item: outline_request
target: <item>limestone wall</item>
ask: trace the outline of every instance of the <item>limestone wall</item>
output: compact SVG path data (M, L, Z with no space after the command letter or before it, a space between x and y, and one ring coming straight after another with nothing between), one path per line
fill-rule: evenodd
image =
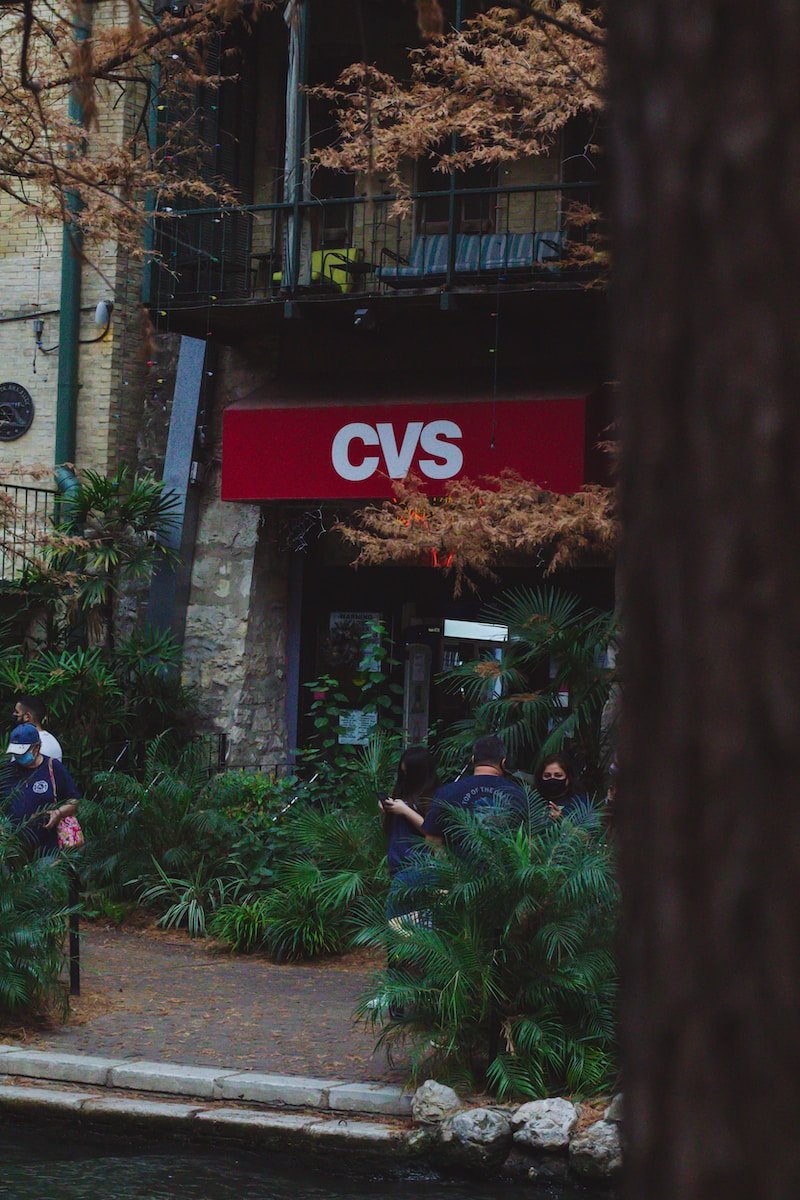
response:
M257 393L269 384L271 347L254 347L249 360L230 348L222 351L217 366L213 427L215 442L213 466L205 482L199 520L184 643L183 678L185 683L196 688L200 718L207 728L223 731L230 736L230 765L271 768L286 762L288 752L285 713L285 681L288 557L277 549L270 535L269 514L258 505L226 503L220 499L220 459L222 411L230 402Z

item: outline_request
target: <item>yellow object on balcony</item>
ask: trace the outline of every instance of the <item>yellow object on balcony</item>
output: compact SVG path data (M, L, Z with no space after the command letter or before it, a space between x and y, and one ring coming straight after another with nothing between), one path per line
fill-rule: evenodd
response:
M312 282L329 282L335 285L339 291L346 293L352 291L353 279L345 264L363 261L363 249L350 247L338 249L333 248L313 251L311 258Z

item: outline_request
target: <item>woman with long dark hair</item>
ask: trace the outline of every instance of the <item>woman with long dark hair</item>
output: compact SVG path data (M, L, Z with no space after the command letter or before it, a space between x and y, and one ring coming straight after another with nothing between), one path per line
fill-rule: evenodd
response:
M388 844L387 853L390 876L394 877L408 862L411 857L425 842L421 829L433 795L439 784L434 757L426 746L411 746L403 752L398 765L397 777L391 795L383 797L380 802Z

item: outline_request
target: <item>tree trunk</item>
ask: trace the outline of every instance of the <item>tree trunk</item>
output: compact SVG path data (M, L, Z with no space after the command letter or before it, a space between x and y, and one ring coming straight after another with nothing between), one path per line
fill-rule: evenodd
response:
M610 0L614 197L616 341L621 385L625 709L620 810L621 866L627 916L623 944L623 1032L629 1143L627 1185L630 1200L754 1200L796 1197L800 1187L800 394L800 4L795 0Z

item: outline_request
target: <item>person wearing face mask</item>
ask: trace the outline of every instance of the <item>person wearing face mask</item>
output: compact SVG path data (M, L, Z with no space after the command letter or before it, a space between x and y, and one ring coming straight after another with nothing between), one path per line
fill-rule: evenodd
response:
M14 729L6 752L9 759L9 768L3 775L3 799L6 812L14 824L24 827L26 835L37 848L48 855L58 850L57 827L60 820L75 813L80 794L69 773L60 761L42 754L39 733L35 725L23 722Z
M576 772L569 758L562 754L547 756L540 765L535 775L536 787L539 794L547 803L551 820L558 820L566 816L574 821L579 820L591 811L591 803L587 794L578 790L576 786Z
M39 697L28 695L17 696L12 715L12 725L17 726L24 724L31 724L35 726L39 734L41 752L44 756L61 761L63 757L62 749L58 741L50 732L43 728L43 723L46 713L46 707Z

